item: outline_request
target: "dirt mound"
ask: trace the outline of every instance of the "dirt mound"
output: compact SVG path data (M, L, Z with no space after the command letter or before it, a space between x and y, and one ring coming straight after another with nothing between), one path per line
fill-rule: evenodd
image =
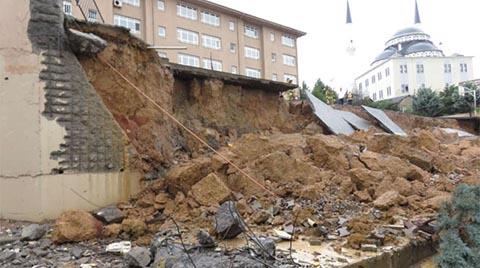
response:
M224 200L235 200L242 215L256 230L264 232L272 226L286 228L295 221L296 213L300 213L298 224L309 217L322 225L331 233L337 232L339 218L349 219L349 233L353 238L366 237L378 226L395 223L399 218L406 219L419 215L434 215L442 200L446 199L457 184L462 182L475 183L474 177L480 174L480 165L472 165L480 160L477 148L479 138L457 139L435 129L435 136L429 131L418 130L410 137L400 137L387 134L374 135L367 140L362 139L369 132L358 132L349 137L328 136L320 134L315 135L271 133L245 135L229 146L222 147L220 151L259 183L276 194L272 196L218 156L203 157L172 168L163 180L156 182L152 192L146 192L132 200L131 207L123 206L124 214L149 222L159 215L169 215L185 222L192 231L197 227L210 228L214 221L214 214ZM418 156L433 160L432 168L425 168L424 162L412 157L411 152ZM454 171L445 172L438 167L454 164ZM298 232L313 235L307 228L300 228ZM362 228L355 226L365 221ZM156 226L163 224L165 216ZM448 148L459 148L453 152ZM392 236L391 243L396 240Z

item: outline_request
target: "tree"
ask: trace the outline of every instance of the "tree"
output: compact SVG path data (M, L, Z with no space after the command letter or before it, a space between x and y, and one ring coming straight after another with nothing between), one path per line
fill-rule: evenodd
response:
M439 95L441 102L441 113L444 115L449 115L468 112L470 111L470 106L467 100L464 96L459 96L459 91L457 86L451 85L453 86L448 87L441 91Z
M308 89L309 91L309 89L305 81L304 82L303 80L302 85L300 88L300 98L301 100L305 100L306 98L306 93L305 93Z
M442 203L437 220L436 230L440 235L440 251L435 260L440 268L472 268L477 267L480 262L480 202L477 201L480 199L480 185L472 186L461 183L453 193L451 201Z
M324 84L321 80L322 79L317 79L317 80L312 91L312 95L313 95L324 102L327 103L326 93L328 86ZM337 97L337 96L335 92L334 93L334 98L336 101Z
M436 92L429 88L420 88L413 102L413 109L416 114L424 116L428 116L433 117L441 115L441 104L440 99Z
M398 111L399 109L397 104L389 101L388 100L384 100L376 102L374 102L369 99L368 99L364 101L363 105L368 106L374 108L385 110L389 110Z

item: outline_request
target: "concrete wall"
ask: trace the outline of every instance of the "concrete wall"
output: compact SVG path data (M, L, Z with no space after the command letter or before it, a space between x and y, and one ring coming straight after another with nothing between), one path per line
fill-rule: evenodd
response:
M30 1L0 1L1 20L0 31L3 35L0 42L0 218L7 218L25 220L39 220L55 217L65 209L79 208L90 209L95 208L89 202L102 206L127 198L129 194L137 189L139 184L138 174L128 171L128 146L124 135L89 83L79 63L70 51L63 27L62 5L60 0L32 0ZM71 192L80 193L76 197ZM86 200L77 197L83 195Z

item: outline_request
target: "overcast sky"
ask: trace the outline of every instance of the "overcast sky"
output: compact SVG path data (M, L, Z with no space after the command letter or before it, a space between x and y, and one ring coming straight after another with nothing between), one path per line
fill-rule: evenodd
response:
M345 65L354 66L352 72L357 76L366 71L373 60L384 48L385 42L398 30L413 25L414 19L414 0L350 0L350 6L353 22L351 35L345 24L346 14L346 0L211 0L211 1L306 32L308 34L298 40L299 81L305 81L311 87L319 77L326 83L338 80L346 76L343 72ZM478 30L480 23L480 0L418 0L420 15L422 21L421 28L431 36L431 41L437 45L441 42L441 47L446 55L457 53L474 57L474 78L480 78L480 34ZM353 63L346 57L345 48L352 35L357 48Z

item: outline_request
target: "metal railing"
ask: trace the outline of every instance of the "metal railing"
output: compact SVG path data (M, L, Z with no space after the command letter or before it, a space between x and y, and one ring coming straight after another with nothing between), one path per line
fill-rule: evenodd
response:
M95 0L76 0L76 4L80 9L82 14L86 21L97 22L105 23L104 19L98 6Z

